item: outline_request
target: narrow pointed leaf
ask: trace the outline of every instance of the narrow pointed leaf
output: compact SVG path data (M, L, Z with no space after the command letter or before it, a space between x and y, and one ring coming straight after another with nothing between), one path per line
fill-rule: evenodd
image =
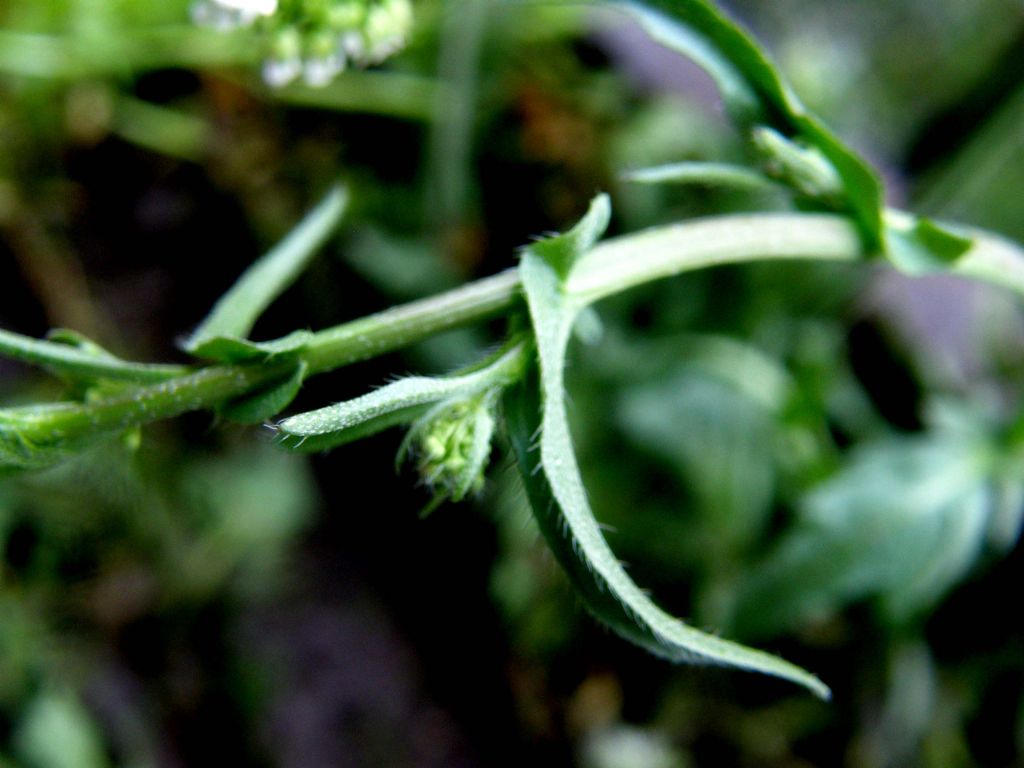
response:
M220 408L220 413L227 418L245 424L260 423L275 416L288 406L299 392L308 368L305 362L300 361L291 371L279 380L256 392L235 400L230 401Z
M458 378L438 379L427 377L408 377L357 398L287 418L278 424L281 444L291 449L312 452L324 450L346 444L394 426L412 421L440 400L462 392L468 383Z
M123 360L107 352L93 342L83 343L84 338L74 332L62 331L49 340L38 340L0 329L0 355L9 358L40 366L59 375L76 380L107 380L143 383L163 381L188 372L184 366L136 363Z
M611 213L610 201L607 195L601 194L593 199L585 216L568 232L540 240L529 247L529 251L543 259L564 281L578 256L589 250L607 229Z
M810 673L773 656L694 629L663 611L634 583L610 549L591 510L573 450L566 409L563 377L566 349L575 319L583 303L564 291L560 275L549 259L535 252L535 245L523 253L520 272L536 337L539 356L539 384L517 386L506 400L506 417L520 468L539 527L593 613L623 636L654 653L674 661L734 666L781 677L801 684L825 698L829 689ZM539 427L539 448L532 444ZM564 257L560 263L571 263L575 257Z
M638 169L621 174L621 178L626 181L643 184L689 184L736 188L741 189L763 189L778 188L773 181L757 171L746 166L724 163L700 162L680 162Z
M276 246L252 265L217 303L209 315L183 345L188 352L206 357L212 357L218 353L219 347L211 345L212 341L222 338L243 339L249 334L259 316L282 292L290 286L336 228L347 206L348 196L344 188L339 186L331 190L325 198Z
M945 271L954 267L959 259L972 248L973 239L953 232L926 218L918 218L904 214L896 215L891 213L886 216L890 261L902 271L915 275Z
M412 422L439 402L459 397L470 397L490 388L507 384L517 377L524 357L524 344L519 341L464 373L445 377L410 377L401 379L360 397L287 418L277 424L282 445L295 450L318 451L341 445L397 425Z
M256 342L240 338L221 336L207 340L190 350L192 354L208 359L228 363L268 360L277 357L296 354L302 351L315 335L308 330L298 330L278 339L262 342Z

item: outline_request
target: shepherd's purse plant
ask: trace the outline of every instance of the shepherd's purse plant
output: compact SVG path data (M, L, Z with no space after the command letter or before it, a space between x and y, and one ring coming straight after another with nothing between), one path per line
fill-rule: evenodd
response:
M601 3L636 19L656 41L696 61L714 78L730 116L750 146L751 165L689 163L630 171L632 182L771 186L785 191L793 205L789 211L712 216L605 239L611 213L611 199L599 193L575 228L523 247L517 268L318 332L302 330L265 342L249 338L257 318L295 279L343 220L349 201L346 189L338 185L276 246L240 277L181 347L194 358L188 366L121 360L75 332L59 330L41 341L0 330L0 354L45 368L73 385L77 398L0 410L0 465L5 473L47 467L104 439L119 437L153 421L203 409L242 423L271 425L282 449L321 452L400 424L409 428L399 456L412 462L435 496L429 506L465 499L481 489L496 434L506 434L538 526L591 613L623 637L670 661L731 666L789 679L827 699L830 689L814 675L779 658L694 628L663 611L630 577L609 546L592 511L573 449L563 377L568 344L596 302L645 283L717 265L765 260L884 261L909 274L946 272L984 280L1024 295L1024 249L995 235L886 208L880 179L868 165L804 107L769 58L745 31L708 0L649 0ZM277 86L301 76L313 86L339 76L349 62L366 66L392 53L411 32L411 8L402 0L254 3L208 0L196 6L196 17L210 25L254 25L268 42L264 79ZM361 397L282 417L306 378L393 351L456 327L501 317L509 318L506 343L476 364L442 377L401 377ZM1008 457L1020 441L1005 443L977 471L985 476L1019 484L1024 475Z

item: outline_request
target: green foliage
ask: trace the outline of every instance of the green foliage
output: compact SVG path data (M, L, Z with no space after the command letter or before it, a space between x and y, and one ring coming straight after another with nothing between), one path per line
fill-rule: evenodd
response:
M26 764L40 768L104 768L109 765L98 729L87 711L72 692L43 692L29 706L15 736L15 748L20 757Z
M912 262L952 261L951 252L958 256L968 249L969 243L931 222L923 222L918 236L906 238L886 224L882 183L868 164L840 140L804 106L771 60L737 24L706 0L679 2L656 1L612 3L632 13L656 40L696 61L713 77L734 120L749 132L751 144L763 158L765 172L808 199L827 208L848 211L858 224L869 252L880 252L902 269Z
M448 5L422 8L422 39L390 71L342 73L345 62L376 63L410 37L411 15L405 2L266 2L249 18L235 4L209 0L198 14L254 28L223 37L192 29L131 34L131 14L110 10L76 26L27 12L26 32L0 33L0 70L73 89L79 78L108 78L85 95L112 111L92 128L198 164L230 98L211 99L208 121L193 105L150 105L126 86L131 67L249 65L266 56L264 79L279 86L301 74L312 88L292 87L268 97L307 109L372 112L352 135L353 152L382 153L362 163L336 136L300 147L302 188L323 189L344 159L349 186L336 186L273 248L248 268L182 345L187 365L132 362L103 334L59 330L40 340L0 329L0 355L54 373L65 389L39 388L0 413L0 472L14 477L0 500L0 542L44 488L133 463L145 424L201 410L244 424L272 423L278 448L318 453L401 425L409 430L399 449L434 495L425 513L445 502L490 498L485 477L496 445L512 444L518 480L499 479L501 559L492 586L526 646L553 654L577 632L521 525L524 494L533 520L588 611L627 640L670 661L734 667L786 678L827 699L831 691L817 676L777 657L694 628L704 625L753 642L795 633L812 645L834 635L848 606L868 602L876 625L905 644L893 651L882 719L891 730L908 700L907 728L924 739L926 715L943 694L921 635L926 617L989 557L1011 550L1019 537L1024 495L1015 366L1023 368L1017 348L975 350L991 368L985 385L943 395L963 401L916 428L913 414L897 429L877 410L845 351L854 286L836 266L854 267L880 256L901 273L974 277L1024 296L1024 252L1016 243L981 230L886 208L879 175L802 103L770 57L744 29L708 0L641 0L605 3L637 19L652 39L702 65L715 81L739 135L722 138L682 135L720 128L691 103L661 112L645 100L643 117L609 138L599 133L640 101L607 73L582 66L570 88L551 88L533 72L548 52L573 62L564 41L579 31L579 18L559 24L530 4L501 8L516 23L495 21L483 5L464 20ZM151 547L171 605L271 572L310 517L309 480L297 458L255 449L214 459L159 463L167 486L137 502L154 527L125 536L124 552ZM0 704L13 712L10 750L28 765L107 765L97 726L74 686L56 687L49 660L31 652L51 635L19 590L49 567L33 560L12 586L0 580L0 655ZM304 317L265 342L248 338L267 309L307 270L316 272L309 295L334 309L339 293L322 290L336 264L311 263L347 214L353 233L348 262L378 290L410 303L313 332ZM568 185L545 179L496 214L517 224L489 231L469 198L476 151L513 122L522 133L485 151L535 153L530 167L543 176L560 164L578 175ZM307 380L418 343L416 365L453 374L405 376L357 397L287 415ZM521 244L534 192L560 222L609 177L630 181L612 197L600 193L573 229L526 245L516 268L451 289L509 239ZM677 752L661 738L609 727L586 734L595 766L643 741L650 762L676 762ZM421 203L393 177L422 125L383 135L393 120L428 123ZM62 564L88 526L67 528L65 542L52 520L39 523L43 562ZM445 331L494 318L505 321L503 345L487 355L481 335L440 336ZM594 160L616 143L659 164L625 172ZM18 232L21 205L0 178L0 225ZM923 367L908 374L933 403L939 377ZM217 183L245 190L244 175L225 161ZM12 151L0 171L32 178ZM500 189L518 193L523 157ZM194 529L174 520L178 506L195 511ZM85 490L90 510L120 507ZM620 529L613 552L598 518ZM3 105L0 130L16 124L14 108ZM573 338L589 345L573 371ZM70 515L76 499L56 499L50 507ZM239 99L236 73L221 84ZM898 696L899 680L924 696ZM695 618L684 624L659 604ZM657 604L636 582L658 589ZM654 283L686 272L689 280Z
M622 431L639 447L666 462L692 490L692 522L695 539L724 559L742 552L763 535L775 494L775 453L783 444L774 422L773 404L764 398L777 399L766 382L746 365L738 372L744 377L741 384L713 374L693 355L690 363L652 382L639 383L623 393L615 412ZM739 387L752 382L757 391L747 392ZM730 363L739 358L730 355Z
M745 637L770 635L832 613L840 606L870 597L877 599L889 622L900 624L918 617L968 572L982 551L993 508L992 454L982 435L947 430L912 438L889 438L865 444L857 450L845 468L811 491L804 501L797 522L770 556L744 576L736 610L736 628Z

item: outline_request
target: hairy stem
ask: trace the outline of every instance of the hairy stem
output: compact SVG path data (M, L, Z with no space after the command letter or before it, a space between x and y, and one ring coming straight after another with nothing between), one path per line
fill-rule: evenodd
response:
M336 369L361 360L369 359L406 346L447 330L503 314L520 300L520 283L517 269L510 269L496 275L481 279L435 296L405 304L318 332L307 346L303 356L312 374Z
M765 259L804 259L854 261L863 256L863 242L855 225L847 218L826 214L753 214L717 217L686 222L612 239L598 244L577 263L568 279L566 290L589 303L641 284L680 273L717 265Z

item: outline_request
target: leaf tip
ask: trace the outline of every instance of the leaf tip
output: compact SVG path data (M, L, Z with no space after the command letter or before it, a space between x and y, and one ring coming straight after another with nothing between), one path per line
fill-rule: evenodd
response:
M607 193L600 193L592 199L585 215L567 232L538 241L524 249L523 253L532 253L537 255L552 268L556 271L559 277L564 280L579 257L591 249L604 233L609 225L611 216L611 201Z

